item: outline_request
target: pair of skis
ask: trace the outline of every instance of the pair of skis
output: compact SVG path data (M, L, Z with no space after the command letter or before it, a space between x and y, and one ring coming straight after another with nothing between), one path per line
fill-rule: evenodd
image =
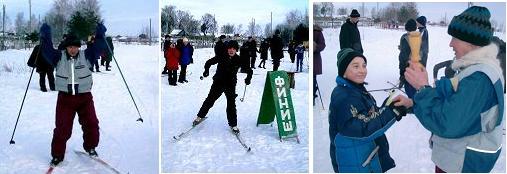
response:
M89 158L98 163L102 165L114 173L119 174L121 173L117 170L117 169L113 167L109 164L103 160L98 157L94 157L87 154L86 152L80 151L75 150L74 152L79 156L84 156ZM51 174L55 168L57 166L50 165L49 169L47 170L46 174Z
M204 121L208 118L206 117L204 117L202 121L199 124L195 125L194 125L188 129L173 137L174 142L176 142L187 136L192 130L198 126ZM251 152L251 147L247 145L246 144L240 135L240 133L235 133L231 131L231 133L233 133L239 142L242 146L247 152Z

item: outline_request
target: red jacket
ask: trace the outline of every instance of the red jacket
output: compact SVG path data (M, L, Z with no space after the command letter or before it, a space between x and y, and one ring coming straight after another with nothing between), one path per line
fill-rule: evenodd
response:
M165 52L164 56L166 60L166 68L169 70L178 70L178 66L180 57L180 53L178 49L176 48L170 48Z

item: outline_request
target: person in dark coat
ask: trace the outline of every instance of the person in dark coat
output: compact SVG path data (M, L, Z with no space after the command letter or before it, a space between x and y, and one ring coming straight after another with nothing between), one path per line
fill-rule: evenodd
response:
M319 25L314 25L313 28L313 40L314 38L313 45L313 103L315 106L315 99L317 96L316 94L318 89L317 86L317 75L323 74L322 73L322 60L320 52L324 50L326 46L325 41L325 39L322 33L322 29Z
M421 50L420 48L421 54L421 62L424 67L426 67L428 57L429 47L429 42L428 40L429 36L428 31L426 27L426 18L425 16L421 16L416 19L417 27L422 37Z
M260 56L261 62L260 62L258 67L261 68L267 69L265 67L265 63L267 59L268 55L269 43L268 39L265 39L265 40L261 42L260 48L259 53L260 51Z
M255 64L257 56L257 54L259 51L257 48L257 43L254 37L250 36L249 39L248 44L250 59L250 65L251 69L255 69Z
M339 39L340 43L340 49L349 48L351 48L361 53L363 53L363 49L362 47L360 33L358 29L357 24L359 20L360 15L356 9L353 9L349 17L346 21L341 27Z
M248 65L242 64L236 52L238 48L238 43L235 41L229 41L226 46L228 52L227 56L223 57L214 57L206 61L204 68L203 77L209 76L209 68L213 65L218 64L215 75L213 77L213 83L209 93L198 113L197 116L193 122L194 126L200 123L207 114L209 110L214 104L217 99L224 93L227 99L227 110L226 108L228 124L234 133L239 133L239 129L237 126L237 117L235 100L237 96L235 89L236 89L237 77L238 69L242 66L247 72L247 76L244 81L246 85L250 84L253 72Z
M280 31L281 30L277 29L271 40L270 46L271 50L271 57L273 61L273 71L277 71L279 66L280 66L280 59L282 59L284 57L283 52L283 43L281 38L280 37Z
M296 51L295 49L297 45L296 44L294 40L291 40L289 43L288 48L288 52L290 57L291 63L294 63L295 61Z
M66 41L67 35L68 34L65 34L62 36L62 40L60 42L58 46L58 50L65 50L65 48L64 43L65 45L64 41Z
M87 44L87 48L91 48L86 50L90 53L85 54L90 57L87 58L94 61L92 62L93 66L91 67L90 68L91 71L94 72L92 67L95 66L96 72L102 72L99 70L99 66L98 59L100 59L100 54L103 53L102 50L98 51L99 50L96 46L95 42L95 38L94 36L90 36L89 39L86 44Z
M412 32L416 31L416 21L412 19L410 19L406 22L405 26L405 30L408 32L402 35L400 39L400 43L399 47L400 51L399 56L399 62L400 82L399 86L401 89L402 85L405 89L405 91L409 98L412 98L416 91L415 88L406 82L404 75L405 70L409 65L411 51L409 43L409 33ZM421 46L422 48L422 43Z
M166 34L164 38L164 41L162 49L165 56L166 54L166 52L169 48L171 43L170 38L171 40L171 36L167 34ZM163 70L161 74L168 74L167 66L164 66ZM167 61L167 58L164 60ZM167 65L167 62L166 63Z
M86 55L95 52L92 47L87 47L85 51L80 51L81 41L75 35L69 34L63 44L66 50L57 50L53 48L51 37L51 28L45 22L41 28L41 37L42 53L47 63L55 67L56 71L55 88L59 91L56 106L55 128L51 145L51 154L53 158L50 163L52 166L56 166L64 159L67 140L72 136L72 127L76 113L79 118L79 122L83 131L83 149L92 157L99 157L95 149L98 145L99 141L99 122L96 113L91 91L93 83L91 67L94 57ZM103 24L99 23L96 28L96 43L105 43L105 33L107 30ZM99 49L103 49L103 45L98 44Z
M172 43L171 43L169 47L164 53L164 56L166 60L165 70L166 68L168 71L169 76L168 79L169 85L176 86L177 86L177 74L178 66L180 58L180 53L178 49L176 48L176 44Z
M215 54L215 57L224 56L226 55L226 51L224 43L224 39L226 38L225 35L220 35L218 39L219 39L215 44L214 50Z
M329 123L330 153L333 168L335 172L343 172L348 173L359 172L351 169L352 167L371 168L369 172L385 172L394 167L395 163L389 153L389 146L388 141L384 133L396 120L400 120L406 113L407 109L403 106L393 106L397 101L390 101L394 96L393 94L385 100L381 107L378 107L374 98L366 89L364 85L367 72L366 66L367 60L360 52L347 48L339 51L337 56L338 74L336 81L337 85L332 92L329 108ZM364 156L355 157L359 154L351 155L347 153L356 153L362 146L349 146L348 148L337 144L335 140L339 138L350 137L369 139L373 137L370 136L375 136L370 143L374 144L379 148L376 152L373 148L368 150L368 154ZM377 158L372 160L364 166L350 166L348 170L344 164L356 163L362 164L372 152ZM351 139L344 139L348 141L355 141ZM380 168L375 168L372 166L380 166Z
M112 41L112 37L106 37L106 41L109 47L105 50L102 52L104 53L103 60L105 61L106 71L112 71L108 68L112 67L110 65L111 60L112 61L114 53L114 46ZM109 49L110 47L110 51Z
M183 83L188 81L186 78L186 73L187 67L191 62L194 50L193 46L190 44L188 39L187 38L183 38L181 47L179 48L181 56L180 55L180 60L179 62L181 67L180 74L178 82Z
M250 66L250 50L248 42L244 42L239 49L239 57L240 61L242 64L240 71L242 73L247 73L248 71L249 70L242 68L245 67Z
M55 89L55 81L53 73L54 69L51 65L46 62L40 49L40 44L35 46L33 50L27 63L29 67L34 67L36 68L36 72L39 73L39 80L40 90L43 92L47 92L47 89L45 84L45 80L46 76L47 76L49 84L50 90L54 91Z
M296 48L295 50L297 55L296 70L297 71L302 72L303 70L303 63L305 48L303 45L304 44L299 44Z

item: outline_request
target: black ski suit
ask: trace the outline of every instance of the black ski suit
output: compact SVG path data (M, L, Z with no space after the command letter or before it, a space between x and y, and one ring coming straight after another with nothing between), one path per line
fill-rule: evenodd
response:
M226 110L227 114L228 125L232 127L237 126L237 117L235 99L237 96L235 89L236 89L237 77L238 69L241 68L247 70L247 76L244 82L248 85L250 82L253 73L251 68L247 64L243 64L239 58L237 54L232 57L228 56L214 57L208 60L205 64L205 71L203 76L207 77L209 74L209 69L211 65L218 64L215 75L213 77L213 83L209 93L198 113L197 116L203 118L206 116L209 110L214 104L214 103L224 92L227 99L227 106Z

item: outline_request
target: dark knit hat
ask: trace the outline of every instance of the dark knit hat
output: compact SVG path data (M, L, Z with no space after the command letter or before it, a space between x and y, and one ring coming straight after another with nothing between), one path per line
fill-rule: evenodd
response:
M457 16L454 16L450 23L448 27L448 34L463 41L479 46L484 46L490 44L491 40L493 34L490 21L490 13L488 9L484 7L476 6L472 6Z
M425 16L421 16L417 18L416 21L420 24L424 26L426 26L426 24L427 20Z
M239 49L239 45L237 41L233 40L231 40L225 43L225 45L226 49L233 48L237 51Z
M405 26L405 30L409 32L414 31L417 29L416 21L414 19L410 19L406 22Z
M64 45L65 47L74 46L81 47L81 40L77 38L77 36L73 34L68 34L64 41Z
M360 15L356 9L353 9L350 15L348 16L351 17L360 17Z
M358 56L363 58L366 64L367 61L364 55L359 52L352 50L354 49L349 48L345 48L341 50L340 50L337 55L337 59L338 75L342 78L348 66L353 59L353 58L358 57Z
M220 34L219 39L223 39L227 37L225 35L221 35Z

